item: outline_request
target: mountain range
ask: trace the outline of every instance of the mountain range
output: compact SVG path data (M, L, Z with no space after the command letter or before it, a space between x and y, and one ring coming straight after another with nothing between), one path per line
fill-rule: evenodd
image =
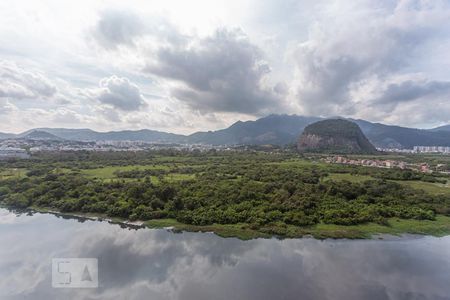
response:
M0 139L30 139L90 141L109 140L136 140L158 143L198 143L220 145L253 144L259 145L264 144L271 144L282 145L295 143L305 127L312 123L325 119L326 118L291 115L278 115L274 114L252 121L239 121L227 128L215 131L197 132L190 135L182 135L146 129L103 132L99 132L89 129L45 128L37 128L18 134L0 133ZM426 130L374 123L363 120L347 119L357 123L371 143L378 147L387 148L411 148L418 145L425 146L450 146L450 125L435 128Z
M430 129L433 131L450 131L450 125L443 125L445 126L441 126L436 128Z

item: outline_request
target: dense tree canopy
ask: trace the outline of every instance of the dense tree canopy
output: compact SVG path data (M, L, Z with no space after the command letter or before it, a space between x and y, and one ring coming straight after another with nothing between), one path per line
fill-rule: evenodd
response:
M436 214L450 215L450 196L434 195L389 180L422 180L421 174L400 170L388 170L319 165L311 162L291 163L292 157L280 154L236 153L191 155L180 153L171 156L158 154L134 154L129 157L123 154L92 155L80 153L58 158L44 156L39 160L18 163L28 171L22 176L10 176L0 181L0 200L4 205L20 208L34 207L49 208L65 212L88 212L136 220L146 220L158 218L174 218L183 223L197 225L246 223L256 230L270 223L280 227L288 225L309 226L320 222L345 225L373 222L384 224L389 217L433 220ZM139 164L135 167L113 171L113 178L106 179L99 176L88 176L86 172L95 167L125 166ZM375 179L359 182L327 179L330 172L346 172L371 176ZM435 180L432 175L427 180ZM149 168L138 168L143 165Z

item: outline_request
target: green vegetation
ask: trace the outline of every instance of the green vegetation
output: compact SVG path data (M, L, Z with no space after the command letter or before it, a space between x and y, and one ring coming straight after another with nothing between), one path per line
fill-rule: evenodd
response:
M179 230L202 231L212 231L222 236L235 236L245 239L257 237L279 236L292 237L311 235L316 237L355 238L368 237L376 233L418 233L438 235L450 233L450 188L447 182L448 178L421 174L409 171L325 164L315 159L304 159L293 153L235 152L185 153L168 150L159 152L125 153L60 153L56 155L44 154L31 160L20 160L0 163L0 204L10 207L57 211L65 213L95 215L122 220L140 220L150 227L172 227Z
M9 168L5 169L0 169L0 180L3 180L13 178L21 178L25 176L27 171L26 169L16 168Z
M423 178L428 178L426 177L419 177L414 179L408 180L392 180L395 182L404 185L408 186L417 190L421 190L434 195L450 195L450 184L446 178L439 178L431 179L431 181L423 181ZM341 181L343 180L351 182L363 182L369 180L375 180L379 174L375 171L372 176L356 174L352 173L330 173L324 180L330 180ZM385 175L386 178L390 176ZM419 176L420 174L416 174Z
M415 189L423 190L424 191L430 194L437 195L445 195L449 196L450 194L450 187L449 183L444 184L442 183L420 182L421 181L402 181L401 184L407 185Z
M333 138L337 136L351 139L352 138L357 138L361 131L359 127L356 123L347 120L341 119L329 119L325 120L318 121L309 125L305 127L304 132L307 134L312 134L320 136Z
M438 215L435 220L420 220L392 218L388 219L386 224L382 225L375 223L367 223L355 225L341 225L321 223L311 226L304 227L292 226L286 226L284 237L297 237L310 235L316 238L352 238L356 239L363 238L370 238L375 235L381 234L400 235L406 233L439 236L443 236L450 233L450 217L446 216ZM178 230L212 232L224 237L237 237L241 239L250 239L260 237L269 237L272 235L259 231L253 230L246 224L235 224L229 225L215 224L207 226L197 226L180 223L174 219L157 219L148 221L144 224L151 228L172 228Z
M168 169L168 167L164 165L143 165L145 166L137 165L131 165L127 166L111 166L92 169L87 169L80 171L84 174L90 177L93 177L101 179L111 179L123 176L117 176L117 173L121 173L130 172L135 172L156 171L153 173L157 174L157 171L163 171Z
M377 150L376 149L365 136L357 124L347 120L341 119L329 119L316 122L307 126L304 130L298 142L297 147L299 151L304 152L331 153L376 154Z
M355 174L345 173L330 173L326 179L327 180L341 181L343 180L356 183L363 182L369 180L374 180L374 178L370 176L364 175Z

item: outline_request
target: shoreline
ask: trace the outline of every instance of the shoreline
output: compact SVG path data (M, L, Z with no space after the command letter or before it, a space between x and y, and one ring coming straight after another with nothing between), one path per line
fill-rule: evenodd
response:
M176 232L211 232L223 238L237 238L243 240L247 240L259 238L277 238L281 239L302 238L314 238L319 240L328 239L383 239L385 235L397 237L408 234L439 237L450 235L450 217L442 215L437 215L435 220L419 220L392 218L388 221L389 226L372 223L368 223L356 225L340 225L320 223L312 226L302 227L290 225L284 226L277 226L276 224L268 225L257 230L250 228L249 224L217 224L200 226L181 223L173 219L156 219L144 221L132 221L117 217L109 217L102 214L75 212L71 213L61 212L53 209L34 207L19 210L1 205L2 207L11 211L21 212L48 213L57 216L96 221L103 221L133 228L167 229Z

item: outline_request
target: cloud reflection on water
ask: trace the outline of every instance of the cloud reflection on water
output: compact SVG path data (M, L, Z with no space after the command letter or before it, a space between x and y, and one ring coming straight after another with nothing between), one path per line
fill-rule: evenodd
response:
M366 240L353 241L337 240L292 239L288 240L266 239L243 241L232 238L224 239L209 233L174 233L163 230L136 229L125 229L105 222L69 220L46 214L12 216L0 210L0 299L181 299L185 300L220 299L439 299L449 299L450 291L450 237L438 238L403 239L390 241ZM55 257L97 257L99 261L99 289L51 289L51 259Z

